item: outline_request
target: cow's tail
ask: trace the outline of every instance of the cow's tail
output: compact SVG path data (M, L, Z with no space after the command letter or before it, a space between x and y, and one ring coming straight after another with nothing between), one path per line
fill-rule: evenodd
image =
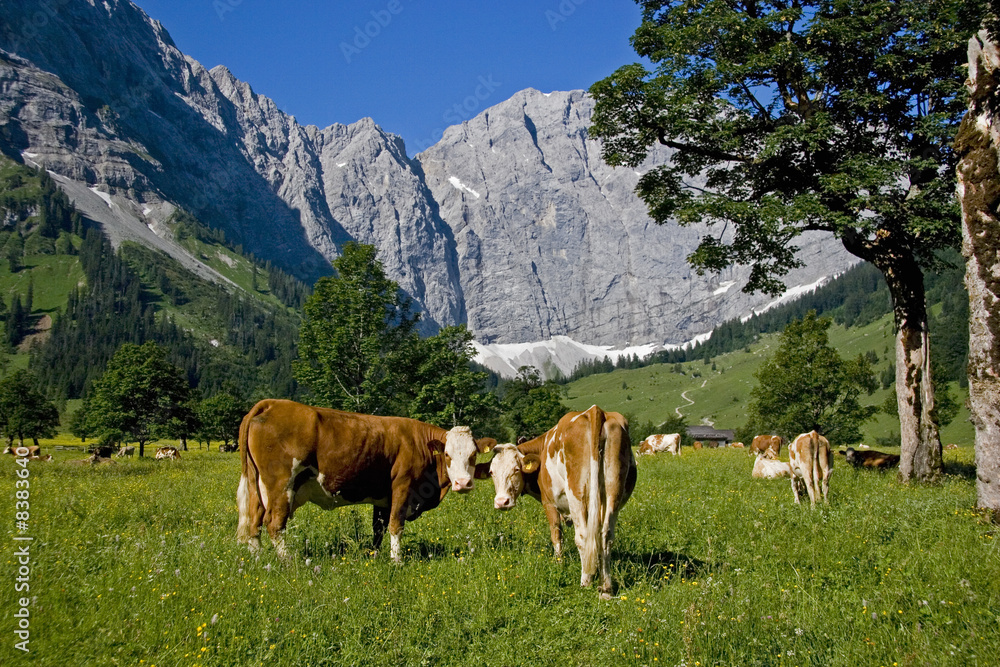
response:
M600 557L603 552L604 532L603 528L604 518L604 508L601 501L606 497L605 488L605 468L604 461L607 442L605 430L605 415L596 405L589 409L591 455L590 460L590 480L588 487L587 537L584 548L581 553L582 569L585 575L593 576L597 571Z
M249 448L249 430L252 420L261 411L259 403L242 420L239 433L239 447L241 462L241 476L237 492L238 516L237 539L239 543L250 543L253 547L258 539L259 529L265 509L260 497L259 486L259 473Z

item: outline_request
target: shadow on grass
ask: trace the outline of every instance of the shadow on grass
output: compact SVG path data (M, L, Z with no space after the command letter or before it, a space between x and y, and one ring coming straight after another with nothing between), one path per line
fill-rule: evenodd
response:
M956 476L969 481L976 481L976 468L974 463L958 461L953 460L949 461L943 461L943 470L946 475Z
M702 574L707 573L710 568L710 563L679 553L665 550L657 552L643 554L625 553L616 553L612 554L612 560L619 563L623 571L621 585L630 586L641 580L647 580L652 577L657 579L667 576L678 576L688 579L695 578Z

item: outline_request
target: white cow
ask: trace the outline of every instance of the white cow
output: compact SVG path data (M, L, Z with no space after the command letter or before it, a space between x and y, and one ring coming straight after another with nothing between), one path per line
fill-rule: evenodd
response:
M652 454L662 452L666 452L680 456L681 435L676 433L667 435L661 434L651 435L645 440L640 443L639 447L638 454Z
M788 462L780 461L771 459L766 451L757 453L752 472L752 478L761 479L776 479L784 477L792 477L792 471Z

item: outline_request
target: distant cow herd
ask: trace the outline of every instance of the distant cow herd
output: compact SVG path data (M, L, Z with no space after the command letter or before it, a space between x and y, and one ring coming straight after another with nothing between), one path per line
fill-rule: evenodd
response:
M563 525L572 525L581 563L581 585L586 587L598 578L601 597L611 597L610 555L618 514L634 491L638 472L625 417L593 406L584 412L569 412L545 434L513 444L498 444L491 438L475 439L468 427L457 426L447 430L408 418L365 415L309 406L287 400L267 399L256 404L241 422L238 444L219 446L220 451L240 451L241 471L237 492L238 518L237 539L257 552L261 527L266 530L279 557L289 558L283 531L296 509L309 502L326 509L355 504L372 504L373 547L378 550L388 529L391 558L398 563L402 556L401 537L405 523L438 506L449 491L469 493L476 479L493 479L495 510L511 510L525 493L543 504L555 556L561 556ZM813 508L819 499L827 503L834 456L829 441L815 430L798 436L788 444L788 462L779 459L785 442L779 435L757 435L747 449L754 458L751 476L756 479L789 478L796 505L803 490ZM898 465L900 456L873 451L861 445L843 452L847 463L857 468L884 470ZM638 455L681 454L681 434L653 434L638 444ZM129 445L114 451L110 448L93 448L91 457L70 462L82 465L114 464L114 458L132 458L136 447ZM37 445L7 448L7 453L30 460L51 460ZM155 459L180 459L177 447L157 447ZM477 455L488 452L494 454L488 462L477 463Z

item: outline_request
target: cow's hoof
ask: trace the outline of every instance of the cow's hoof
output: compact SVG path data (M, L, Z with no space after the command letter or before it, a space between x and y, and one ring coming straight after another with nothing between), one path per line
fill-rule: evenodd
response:
M603 600L610 600L614 599L614 596L610 593L606 591L602 591L600 594L600 599Z

